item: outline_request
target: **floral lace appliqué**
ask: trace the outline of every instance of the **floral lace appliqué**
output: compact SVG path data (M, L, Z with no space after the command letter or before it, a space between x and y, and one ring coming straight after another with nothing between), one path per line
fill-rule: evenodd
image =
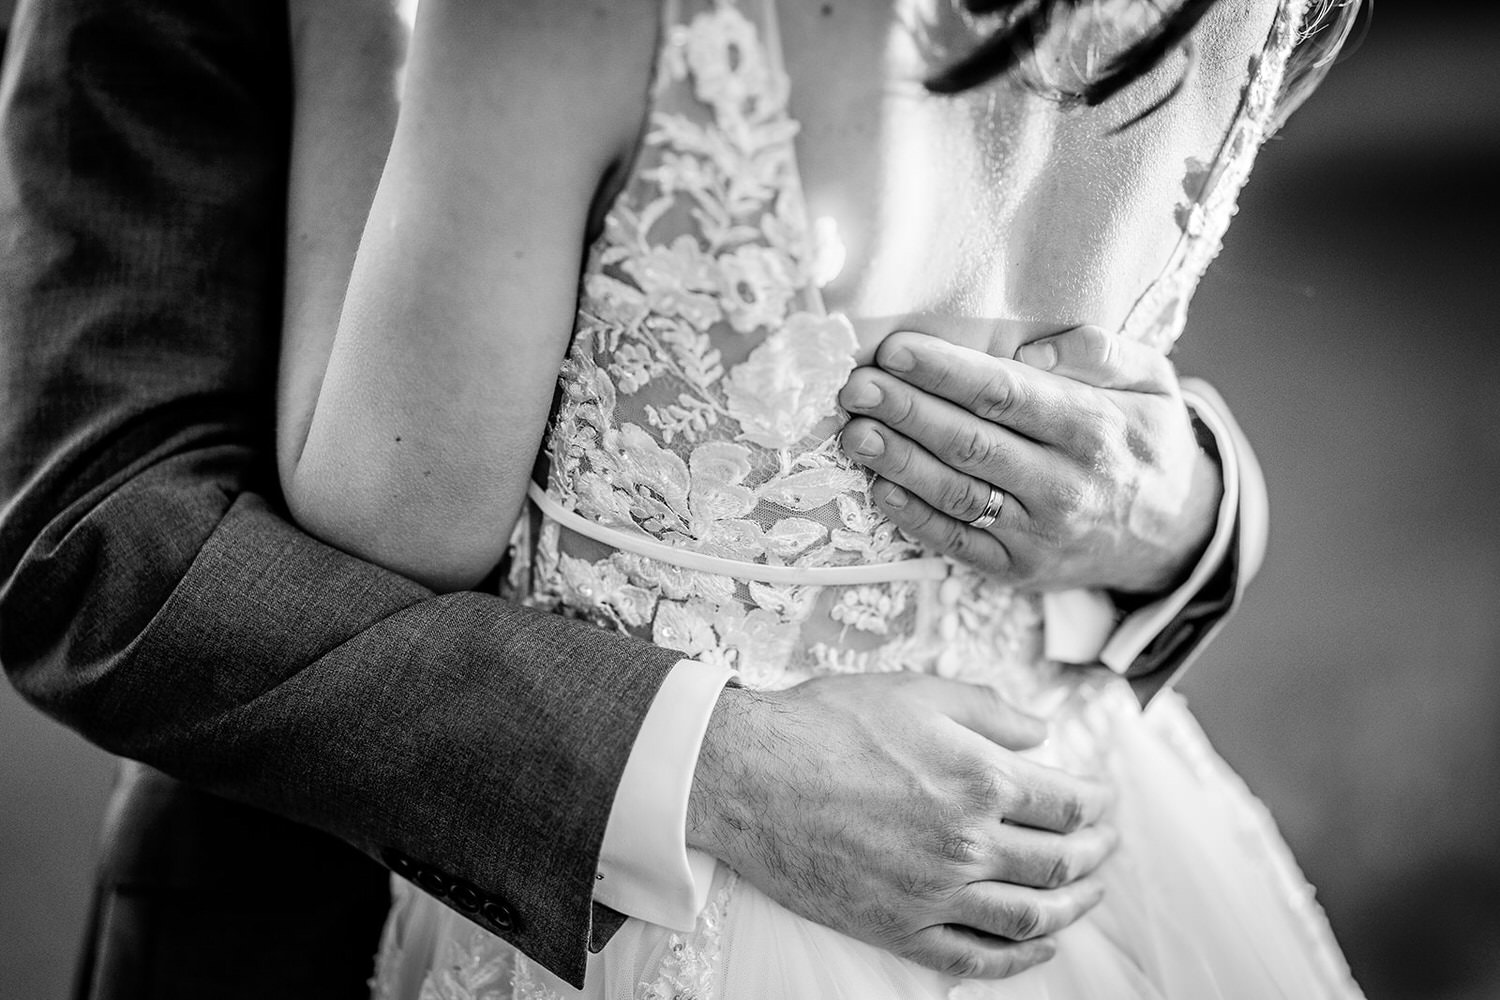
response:
M834 436L844 420L836 395L855 365L856 338L847 318L823 310L816 283L830 269L828 243L809 224L794 160L797 124L787 113L788 82L776 48L735 2L718 0L666 33L644 142L633 175L610 211L588 261L573 343L562 372L560 402L547 443L550 498L598 528L743 565L818 568L894 563L923 554L879 514L869 496L870 477L841 454ZM939 653L935 642L913 642L919 601L910 582L874 582L855 588L768 583L684 568L599 537L589 543L548 522L537 537L533 602L645 637L697 660L731 666L751 685L780 686L830 668L851 633L858 636L846 653L893 669L929 669Z

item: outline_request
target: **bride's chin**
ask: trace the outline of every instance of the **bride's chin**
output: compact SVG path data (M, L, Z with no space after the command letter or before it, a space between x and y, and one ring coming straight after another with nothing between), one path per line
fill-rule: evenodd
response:
M956 345L984 352L995 357L1012 357L1022 345L1064 330L1083 325L1089 321L1055 322L955 315L931 311L915 311L896 315L873 317L850 317L859 345L856 361L861 365L871 363L876 349L889 334L899 331L912 331L937 337Z

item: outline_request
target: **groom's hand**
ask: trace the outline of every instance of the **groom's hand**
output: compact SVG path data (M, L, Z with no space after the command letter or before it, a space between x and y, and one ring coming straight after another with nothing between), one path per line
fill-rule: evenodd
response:
M998 358L921 334L893 333L878 348L875 367L855 369L839 398L853 417L842 436L843 450L881 477L872 491L878 504L909 536L1030 591L1088 587L1139 593L1167 590L1186 574L1211 539L1222 489L1218 466L1198 446L1172 364L1160 352L1093 327L1080 327L1022 346L1016 359ZM1005 494L998 519L986 528L968 524L984 511L992 486Z
M713 715L695 773L688 820L688 842L719 857L790 910L932 968L958 976L996 978L1011 975L1052 957L1052 935L1098 903L1103 889L1091 874L1115 846L1114 829L1098 823L1113 799L1109 788L1021 758L1014 751L1034 746L1046 737L1043 724L1014 710L990 689L922 675L893 674L821 678L778 693L726 689Z

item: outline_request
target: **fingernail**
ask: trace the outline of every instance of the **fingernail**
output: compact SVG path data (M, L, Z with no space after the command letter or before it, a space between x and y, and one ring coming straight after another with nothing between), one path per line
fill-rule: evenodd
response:
M863 382L853 387L845 390L844 399L846 408L861 409L869 409L878 406L882 399L883 395L879 386L869 382Z
M908 372L914 367L914 356L908 348L898 347L890 350L877 359L882 367L891 372Z
M907 503L907 494L902 488L893 486L886 495L885 500L885 505L890 508L899 510L905 507Z
M884 442L882 437L876 432L869 430L860 430L855 432L852 437L846 435L844 441L854 454L862 458L875 458L884 453Z
M1057 365L1058 357L1056 348L1053 344L1046 342L1033 342L1022 346L1017 353L1017 360L1029 366L1043 370L1050 370Z

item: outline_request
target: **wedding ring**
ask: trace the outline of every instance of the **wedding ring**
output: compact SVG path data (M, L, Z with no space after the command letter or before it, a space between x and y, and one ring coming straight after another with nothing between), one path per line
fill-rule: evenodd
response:
M968 522L969 526L978 529L985 529L994 524L1002 510L1005 502L1005 492L991 485L988 499L980 515Z

